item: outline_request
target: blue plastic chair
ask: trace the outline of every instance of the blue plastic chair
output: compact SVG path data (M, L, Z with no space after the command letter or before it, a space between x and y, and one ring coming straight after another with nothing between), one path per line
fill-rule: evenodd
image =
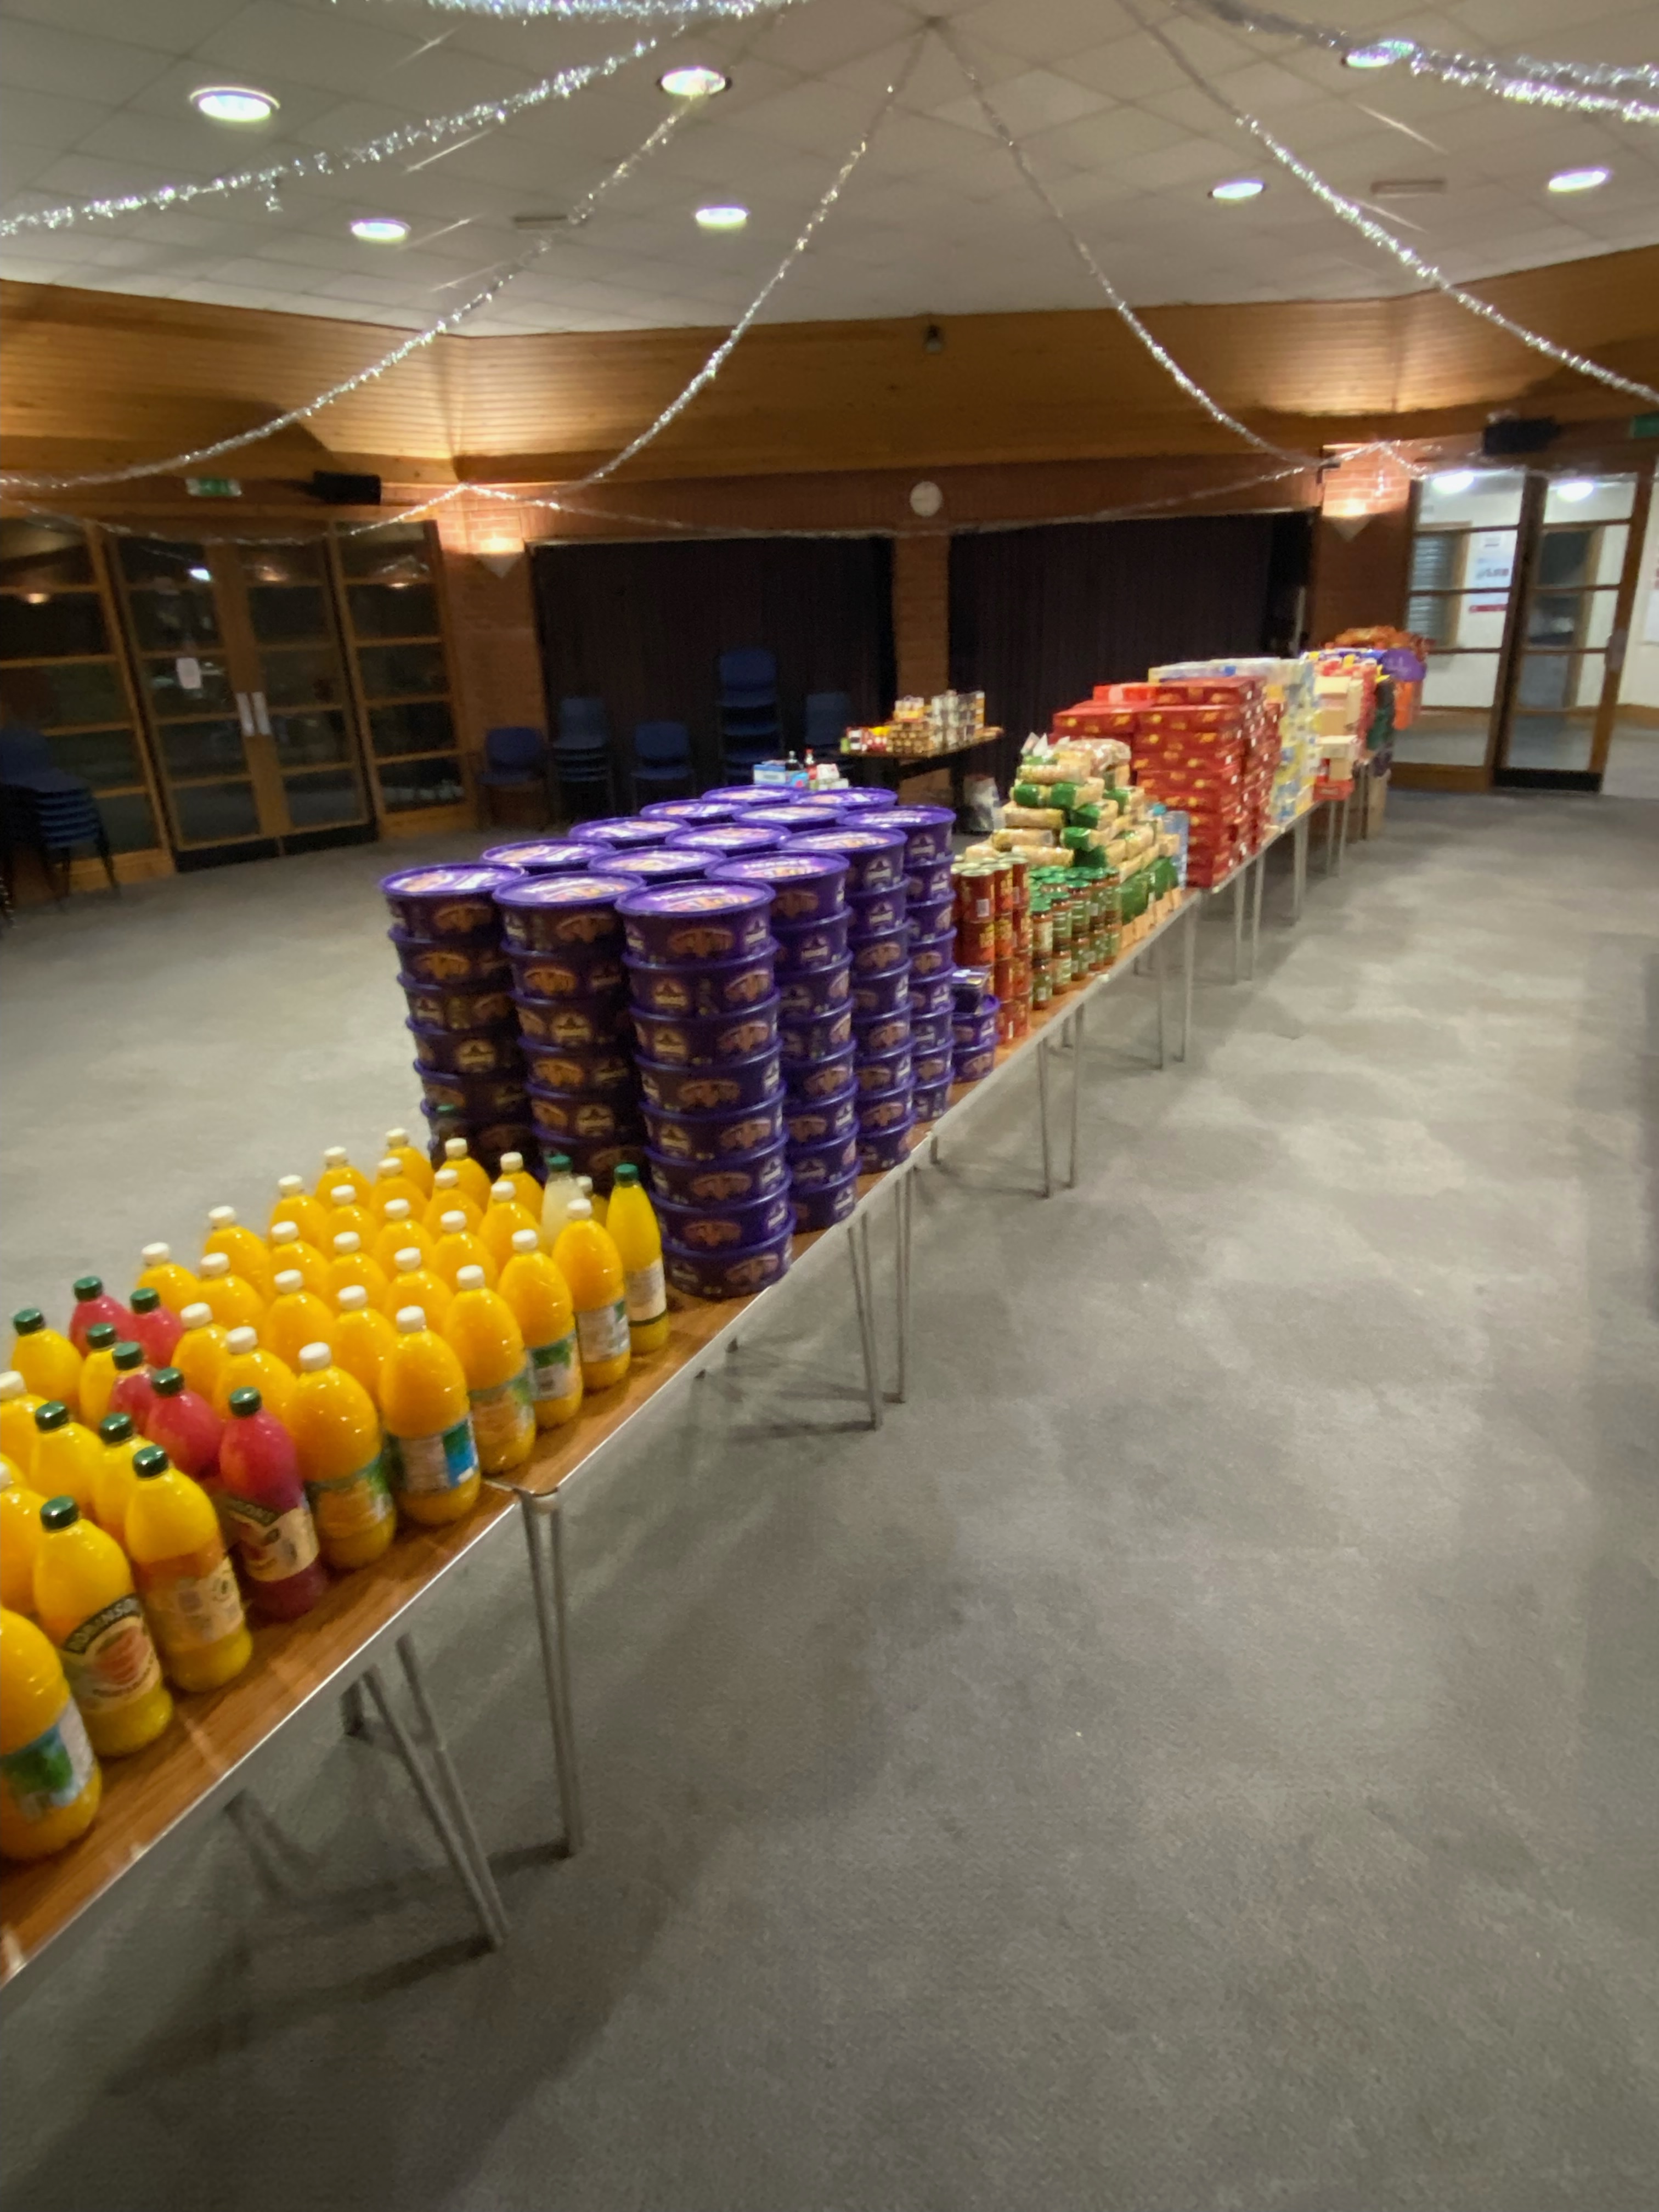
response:
M9 874L9 854L18 842L27 842L38 850L59 902L68 890L70 860L77 845L91 845L100 859L113 890L120 890L106 831L88 783L57 766L44 733L29 724L9 724L0 729L0 844L4 846ZM53 870L62 871L62 889L58 888Z
M721 702L739 705L776 697L777 665L775 653L768 647L731 648L718 654L717 668Z
M486 810L492 820L495 818L495 797L497 793L532 793L538 798L544 820L551 820L547 777L548 747L542 731L530 726L497 726L485 732L484 763L477 780L485 797Z
M842 736L853 720L851 696L839 690L806 695L805 704L804 744L817 753L838 753Z
M662 796L670 787L683 786L689 793L695 789L695 775L689 729L684 724L669 720L636 724L634 732L634 778L636 787L649 787L653 796Z
M585 813L607 814L614 811L613 775L610 727L604 701L596 697L568 697L560 700L558 710L559 737L552 752L559 786L572 820Z

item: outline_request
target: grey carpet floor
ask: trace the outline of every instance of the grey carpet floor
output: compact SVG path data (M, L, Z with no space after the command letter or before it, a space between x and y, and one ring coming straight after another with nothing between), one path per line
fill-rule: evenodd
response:
M1659 993L1659 805L1530 796L1406 799L1291 931L1275 877L1255 988L1228 987L1224 921L1206 930L1192 1064L1150 1068L1148 985L1134 983L1090 1037L1079 1188L1040 1200L1029 1091L1012 1084L919 1184L915 1387L878 1437L860 1427L853 1320L838 1273L777 1314L571 1512L575 1698L592 1833L584 1855L559 1863L530 1610L516 1545L486 1549L436 1597L418 1639L514 1922L508 1950L480 1957L470 1917L387 1756L320 1711L287 1738L240 1810L129 1875L121 1907L7 2022L4 2212L768 2212L1406 2207L1638 2212L1659 2194L1659 1547L1656 1542L1655 1038ZM5 947L7 1291L45 1294L159 1232L186 1242L208 1202L257 1203L274 1175L413 1111L374 884L382 856L356 852L226 872L23 921Z

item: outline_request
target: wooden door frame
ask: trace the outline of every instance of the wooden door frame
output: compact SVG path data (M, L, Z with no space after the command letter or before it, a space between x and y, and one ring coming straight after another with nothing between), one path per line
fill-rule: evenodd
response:
M1613 623L1605 650L1604 680L1595 721L1589 766L1599 789L1607 765L1630 641L1651 505L1656 462L1651 458L1638 471L1625 558L1614 602Z

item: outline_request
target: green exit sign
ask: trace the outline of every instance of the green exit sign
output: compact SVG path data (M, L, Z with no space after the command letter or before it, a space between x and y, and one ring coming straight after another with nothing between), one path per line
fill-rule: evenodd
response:
M1631 435L1636 438L1659 438L1659 412L1649 412L1632 417L1630 426Z
M185 479L187 493L192 496L205 498L235 498L241 496L241 487L238 480L226 477L189 477Z

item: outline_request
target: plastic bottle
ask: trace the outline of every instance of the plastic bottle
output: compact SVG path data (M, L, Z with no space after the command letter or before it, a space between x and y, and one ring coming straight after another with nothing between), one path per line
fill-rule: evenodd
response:
M522 1206L512 1179L502 1177L491 1187L491 1202L482 1220L477 1233L498 1273L512 1255L514 1237L524 1228L537 1228L538 1217Z
M197 1480L211 1481L216 1474L216 1462L224 1423L208 1399L188 1386L181 1371L176 1367L154 1370L151 1379L155 1395L149 1414L146 1436L167 1452L171 1465L181 1474Z
M384 1311L370 1304L367 1290L362 1285L348 1285L340 1291L338 1311L334 1317L333 1346L336 1361L360 1382L379 1406L380 1369L397 1337L397 1330Z
M118 1338L127 1339L133 1335L132 1316L127 1306L106 1291L100 1278L90 1274L76 1279L72 1286L76 1301L66 1331L73 1346L85 1356L87 1331L96 1324L106 1322L116 1328Z
M501 1273L498 1290L516 1318L527 1350L532 1408L538 1428L553 1428L571 1420L580 1410L584 1391L570 1291L556 1266L540 1249L537 1231L520 1231L514 1238L514 1252Z
M280 1419L264 1407L257 1388L239 1388L229 1395L229 1416L220 1456L221 1478L215 1498L223 1521L228 1523L255 1609L270 1619L294 1620L311 1609L326 1589L328 1577L292 1437Z
M228 1419L231 1398L238 1389L252 1389L259 1394L262 1404L278 1422L285 1421L296 1380L291 1369L278 1354L260 1346L257 1332L250 1328L230 1331L228 1341L228 1354L210 1402L222 1423Z
M380 1220L367 1201L359 1200L353 1187L343 1183L334 1186L326 1195L329 1202L328 1235L322 1249L331 1255L339 1235L348 1232L357 1234L365 1252L371 1249Z
M131 1340L141 1345L149 1364L158 1366L170 1364L184 1328L179 1316L164 1305L159 1291L152 1285L140 1285L131 1292L129 1302L133 1318L133 1332Z
M471 1157L465 1139L459 1136L446 1139L444 1147L447 1164L456 1171L462 1193L482 1213L489 1203L490 1179L482 1164Z
M398 1336L381 1370L381 1395L392 1483L400 1510L413 1522L431 1526L456 1521L472 1509L481 1484L477 1448L470 1416L468 1388L459 1358L441 1336L427 1327L425 1315L419 1307L404 1307L395 1316Z
M632 1356L627 1316L624 1270L615 1244L605 1229L592 1219L591 1202L580 1196L571 1201L552 1259L568 1286L574 1307L585 1391L588 1392L613 1386L626 1377Z
M33 1614L33 1565L40 1534L40 1513L46 1500L25 1483L15 1480L0 1487L0 1605L13 1612Z
M101 1796L101 1771L56 1653L46 1635L32 1621L9 1611L0 1613L0 1856L19 1862L40 1858L65 1847L83 1834L96 1815Z
M126 1510L133 1483L132 1460L148 1443L130 1413L111 1412L100 1424L98 1433L103 1447L103 1461L94 1483L94 1518L106 1533L125 1547Z
M264 1316L265 1302L251 1283L233 1271L228 1255L218 1252L204 1255L198 1269L204 1301L209 1306L214 1320L226 1329L245 1326L258 1327Z
M21 1374L13 1369L0 1372L0 1450L15 1464L25 1481L31 1478L38 1437L33 1415L46 1400L29 1389Z
M514 1184L516 1195L534 1222L540 1223L543 1205L543 1187L526 1166L523 1155L515 1150L501 1153L497 1180L507 1179Z
M401 1163L396 1156L388 1156L377 1162L376 1178L371 1188L368 1204L378 1224L385 1220L386 1206L394 1200L402 1200L412 1206L423 1203L425 1194L404 1172Z
M393 1316L402 1305L419 1304L428 1316L429 1325L441 1331L454 1295L449 1285L432 1272L428 1263L414 1247L396 1255L396 1272L388 1297L387 1308Z
M395 1272L398 1255L405 1249L415 1249L425 1258L431 1254L434 1240L422 1222L414 1218L414 1210L407 1199L395 1198L389 1201L372 1247L372 1255L389 1274Z
M175 1686L187 1691L207 1691L228 1683L248 1664L252 1648L236 1580L213 1504L201 1486L172 1467L166 1451L153 1443L133 1457L134 1485L126 1515L126 1544L137 1585L166 1671Z
M623 1261L632 1353L635 1358L659 1351L668 1341L670 1327L659 1228L649 1199L641 1185L638 1168L626 1162L616 1169L605 1226Z
M274 1278L276 1294L267 1314L262 1334L263 1343L292 1371L296 1369L299 1353L307 1343L320 1341L333 1345L336 1316L331 1304L307 1285L297 1269L283 1269Z
M331 1569L345 1571L366 1566L385 1553L395 1530L396 1516L384 1460L380 1420L373 1400L351 1374L334 1364L328 1345L319 1343L306 1346L300 1355L300 1371L287 1425L294 1442L324 1558Z
M579 1194L587 1200L592 1211L592 1217L602 1228L605 1225L608 1200L605 1195L596 1190L593 1180L591 1176L584 1175L577 1177Z
M552 1152L543 1158L545 1172L540 1220L543 1251L550 1253L565 1224L569 1200L580 1194L568 1156Z
M434 1239L442 1233L441 1225L443 1216L453 1211L459 1211L465 1215L468 1229L476 1230L482 1217L482 1210L463 1193L456 1170L447 1166L435 1171L434 1188L422 1216L423 1224Z
M216 1321L207 1303L200 1301L185 1309L181 1317L185 1329L176 1349L173 1363L184 1375L190 1388L209 1400L227 1354L228 1329Z
M525 1341L513 1310L496 1291L486 1286L483 1269L471 1266L459 1271L457 1293L441 1334L460 1361L467 1385L473 1431L482 1473L495 1475L527 1460L535 1445L536 1425Z
M273 1225L270 1239L274 1294L279 1276L284 1272L298 1272L305 1288L320 1298L327 1296L327 1261L322 1250L305 1239L294 1222L287 1219Z
M61 1494L71 1496L88 1516L94 1513L95 1479L101 1465L102 1447L94 1431L72 1418L63 1401L44 1402L35 1412L37 1438L35 1461L30 1477L31 1485L44 1498Z
M348 1182L353 1185L359 1199L367 1200L370 1188L368 1179L349 1163L345 1146L334 1146L325 1149L323 1157L323 1170L314 1188L314 1194L326 1209L330 1204L329 1194L335 1187Z
M154 1387L141 1345L131 1340L115 1345L112 1356L116 1375L107 1411L128 1414L141 1433L147 1428L149 1413L154 1402Z
M265 1241L252 1230L240 1224L234 1207L219 1205L209 1212L209 1232L204 1245L204 1255L222 1251L230 1262L231 1271L249 1283L266 1304L271 1296L271 1260Z
M155 1740L172 1720L173 1705L135 1587L132 1572L120 1543L83 1516L72 1498L55 1496L43 1506L33 1576L34 1617L56 1649L94 1751L103 1759L129 1755Z
M78 1389L82 1355L65 1336L47 1326L40 1309L29 1307L14 1312L13 1323L16 1336L11 1358L11 1369L22 1376L28 1390L42 1401L59 1401L73 1409L78 1405Z
M86 1425L95 1428L107 1410L116 1378L112 1354L118 1334L112 1324L98 1322L86 1332L86 1346L79 1388L80 1413Z
M333 1241L333 1256L330 1262L331 1295L337 1305L339 1291L349 1285L359 1285L368 1291L371 1303L383 1308L391 1285L384 1270L362 1249L362 1240L356 1231L337 1233Z
M191 1270L172 1259L170 1246L162 1242L146 1244L141 1250L143 1267L135 1287L155 1289L167 1310L180 1316L185 1306L200 1297L197 1278Z
M277 1179L277 1197L270 1216L269 1229L271 1232L283 1221L293 1224L301 1238L319 1249L327 1234L327 1206L307 1191L301 1176L289 1174Z
M416 1186L422 1201L431 1194L434 1171L431 1164L422 1152L411 1143L408 1129L398 1127L386 1132L385 1154L398 1159L404 1173Z
M442 1217L440 1236L434 1248L429 1267L453 1292L461 1267L476 1265L483 1268L487 1285L494 1287L499 1273L484 1244L456 1209Z

